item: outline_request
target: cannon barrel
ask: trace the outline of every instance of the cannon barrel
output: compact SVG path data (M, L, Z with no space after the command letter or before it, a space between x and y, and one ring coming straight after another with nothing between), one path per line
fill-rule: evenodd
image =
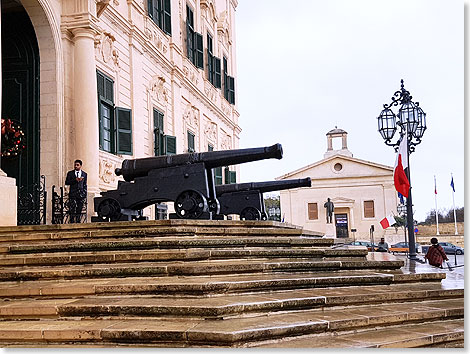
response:
M136 159L127 159L122 162L122 167L114 169L117 176L122 175L126 181L130 182L136 178L147 176L150 170L179 166L198 163L204 163L207 168L212 168L231 165L272 158L281 159L283 152L281 144L276 144L271 146L265 147L241 149L214 151L210 152L192 153L152 157Z
M226 193L230 193L244 191L256 190L262 193L281 190L303 187L311 187L311 181L310 177L302 179L294 179L277 181L255 182L234 184L216 185L216 193L218 196Z

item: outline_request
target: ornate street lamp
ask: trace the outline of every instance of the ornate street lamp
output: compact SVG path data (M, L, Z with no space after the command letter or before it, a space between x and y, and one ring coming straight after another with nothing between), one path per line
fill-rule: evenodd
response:
M398 204L397 207L397 212L400 216L404 216L406 215L407 207L406 205L402 204Z
M378 121L378 130L384 140L385 144L389 146L393 146L397 152L401 141L407 131L408 133L407 151L408 157L408 166L405 170L410 186L409 194L406 203L406 209L407 225L409 240L409 251L410 259L419 260L416 255L414 231L413 229L414 225L412 206L410 168L409 155L415 151L415 146L420 143L426 129L426 115L420 106L418 102L413 102L409 91L404 89L404 82L402 78L401 83L401 89L395 92L391 99L392 103L383 105L384 108L377 119ZM399 127L399 136L396 142L391 141ZM400 106L397 116L390 108Z

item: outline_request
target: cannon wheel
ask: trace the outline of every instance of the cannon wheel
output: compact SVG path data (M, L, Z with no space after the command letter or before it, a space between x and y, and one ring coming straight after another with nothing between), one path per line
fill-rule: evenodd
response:
M98 206L97 211L99 217L108 218L113 221L117 220L120 218L121 214L121 208L120 203L116 200L112 198L107 198L100 202Z
M206 198L198 191L188 190L183 192L176 198L175 203L175 211L179 218L190 219L196 219L200 217L202 213L208 210L208 206Z
M245 207L240 214L240 218L243 220L261 220L261 212L257 209L253 207Z
M216 199L212 200L209 200L208 203L209 211L214 213L215 214L219 214L220 212L220 204L218 200Z

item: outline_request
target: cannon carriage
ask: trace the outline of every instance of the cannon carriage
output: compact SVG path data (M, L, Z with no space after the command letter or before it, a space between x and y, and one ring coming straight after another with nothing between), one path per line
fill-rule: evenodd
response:
M308 177L303 179L296 179L277 181L257 182L233 184L221 185L216 186L216 192L217 198L220 204L220 215L238 214L242 220L267 220L267 216L263 193L302 187L311 187L311 179Z
M123 175L124 181L118 181L118 189L102 192L100 197L94 198L94 208L98 215L93 221L107 221L130 220L140 218L142 209L153 204L172 201L178 218L191 219L197 219L204 215L211 217L220 212L219 203L216 196L216 191L213 173L213 168L273 158L281 159L283 152L280 143L267 147L227 150L197 153L192 153L123 160L122 167L115 170L117 176Z

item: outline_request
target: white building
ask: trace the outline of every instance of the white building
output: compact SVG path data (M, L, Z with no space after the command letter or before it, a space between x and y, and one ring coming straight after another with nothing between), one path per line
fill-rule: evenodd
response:
M278 180L310 177L313 186L282 191L280 192L281 212L286 221L303 227L310 230L321 232L328 236L354 238L358 240L370 240L369 230L373 224L374 230L374 237L376 241L385 236L387 242L392 243L404 240L403 230L396 231L394 227L384 230L379 223L384 217L393 213L397 215L396 210L399 200L393 184L393 167L383 165L355 158L347 147L347 132L337 128L327 133L327 150L322 160L288 173L277 178ZM329 197L334 204L333 224L327 224L326 213L324 205ZM333 150L334 138L341 139L341 149Z

